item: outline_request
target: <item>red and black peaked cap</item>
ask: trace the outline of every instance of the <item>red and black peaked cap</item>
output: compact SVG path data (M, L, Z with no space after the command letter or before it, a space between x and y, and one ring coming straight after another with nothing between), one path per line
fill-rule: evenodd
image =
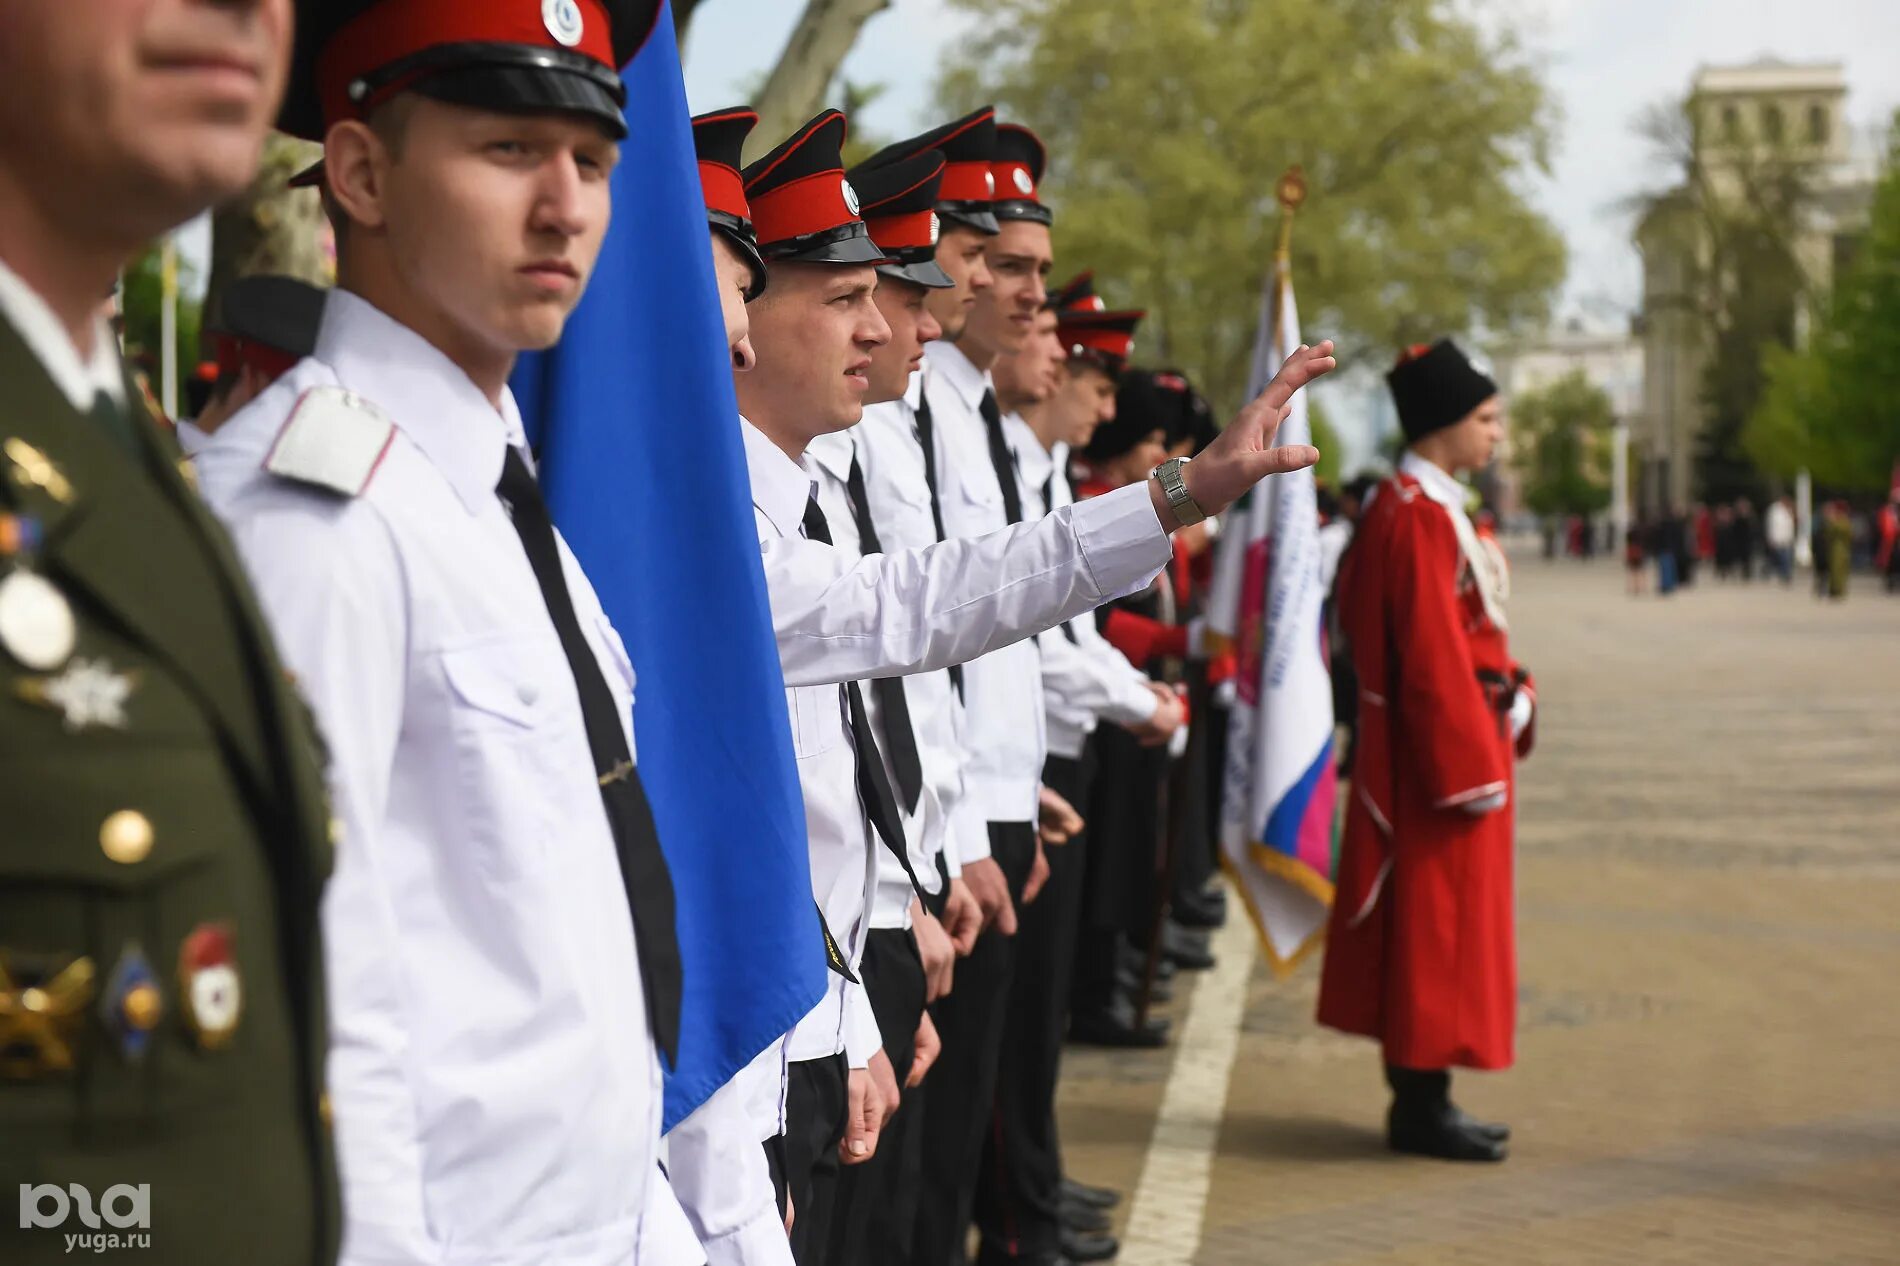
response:
M1051 296L1046 306L1056 311L1058 318L1057 335L1070 359L1094 364L1114 378L1124 371L1131 356L1135 330L1146 314L1141 310L1109 310L1094 289L1092 271L1085 271L1066 283Z
M397 93L411 91L456 104L509 113L572 112L595 117L617 137L625 137L625 89L618 74L650 36L664 0L300 0L290 83L277 127L294 136L318 141L335 122L362 117Z
M835 109L822 112L770 153L743 170L743 182L762 256L768 261L862 265L887 263L889 257L874 243L860 215L858 196L844 174L841 153L847 130L845 115Z
M1046 149L1038 137L1028 128L1018 124L1002 124L997 126L997 140L992 165L995 200L992 209L997 220L1019 220L1051 225L1054 213L1037 199L1046 163Z
M994 106L985 106L957 120L910 139L889 145L861 165L866 168L886 165L938 150L946 160L936 209L945 220L993 235L1000 231L991 206L996 190L991 168L997 137Z
M859 166L846 174L861 202L861 215L875 243L893 262L880 266L882 276L928 288L950 288L956 283L936 262L936 247L941 230L935 209L945 162L940 152L932 151L879 167Z
M234 376L248 366L273 381L313 351L329 292L290 276L260 275L242 277L227 285L219 296L217 318L205 327L220 375Z
M746 295L748 302L762 294L766 286L767 277L740 171L740 157L744 141L758 121L758 113L744 106L698 115L691 120L703 196L711 228L728 239L752 269L753 283Z

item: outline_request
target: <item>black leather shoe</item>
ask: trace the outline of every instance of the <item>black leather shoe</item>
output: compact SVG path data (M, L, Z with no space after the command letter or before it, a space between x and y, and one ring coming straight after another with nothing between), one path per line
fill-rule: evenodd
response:
M1081 1263L1104 1261L1114 1258L1119 1252L1119 1241L1110 1235L1075 1233L1065 1228L1060 1231L1059 1244L1061 1255L1072 1262Z
M1455 1161L1502 1162L1508 1155L1508 1148L1503 1141L1487 1136L1468 1126L1460 1124L1448 1108L1434 1113L1393 1112L1388 1119L1388 1146L1395 1152Z
M1217 963L1208 946L1209 937L1206 931L1188 929L1170 920L1164 927L1162 944L1164 956L1183 970L1199 971L1212 969Z
M1069 1231L1085 1233L1098 1233L1110 1231L1111 1220L1106 1210L1064 1199L1059 1202L1059 1220L1062 1227Z
M1069 1039L1080 1044L1117 1048L1155 1049L1167 1044L1170 1028L1167 1020L1151 1016L1145 1026L1137 1026L1132 1005L1119 996L1108 1008L1089 1012L1077 1012L1070 1018Z
M1451 1119L1457 1126L1499 1143L1506 1143L1512 1138L1511 1128L1507 1124L1485 1122L1474 1119L1454 1104L1450 1106Z
M1117 969L1116 980L1118 988L1126 995L1132 998L1139 995L1141 987L1141 974L1139 970L1132 970L1124 965ZM1164 1003L1173 1001L1174 992L1171 980L1158 972L1151 988L1150 995L1151 1001Z
M1061 1181L1060 1194L1062 1200L1103 1210L1113 1209L1122 1203L1122 1194L1109 1188L1086 1184L1065 1176Z
M1200 929L1212 929L1225 926L1227 916L1227 903L1225 888L1216 886L1183 898L1178 898L1171 903L1170 916L1174 921L1186 927Z
M1134 980L1140 980L1146 970L1146 956L1144 951L1130 947L1124 947L1118 960L1118 970L1126 973ZM1156 966L1156 978L1159 983L1173 980L1177 970L1176 964L1166 955L1164 941L1164 952L1159 956Z

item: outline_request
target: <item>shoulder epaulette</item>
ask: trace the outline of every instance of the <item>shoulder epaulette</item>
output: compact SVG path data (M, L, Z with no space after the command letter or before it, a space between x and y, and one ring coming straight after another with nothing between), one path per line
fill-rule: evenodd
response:
M279 432L262 466L269 474L354 498L365 492L393 442L396 431L395 423L374 403L339 386L319 386L301 395Z

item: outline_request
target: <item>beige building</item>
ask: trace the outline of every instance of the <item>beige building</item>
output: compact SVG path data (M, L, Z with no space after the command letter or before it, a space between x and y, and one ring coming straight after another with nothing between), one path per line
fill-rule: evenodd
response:
M1626 330L1596 328L1574 319L1560 327L1529 338L1500 342L1488 349L1494 374L1506 402L1537 391L1577 371L1609 397L1617 424L1631 425L1643 408L1644 354L1642 344ZM1493 472L1496 502L1503 514L1512 515L1521 508L1510 453L1511 440L1507 432L1506 450Z
M1654 509L1667 502L1684 505L1693 498L1695 446L1703 415L1701 397L1708 342L1709 264L1705 198L1728 200L1740 196L1747 174L1781 163L1807 168L1815 192L1804 212L1794 252L1812 293L1824 293L1866 226L1874 176L1872 162L1858 153L1845 114L1848 87L1840 64L1791 64L1767 57L1749 65L1704 68L1695 76L1688 105L1693 162L1702 179L1682 184L1653 203L1636 226L1635 239L1644 267L1643 303L1636 325L1641 342L1643 366L1640 406L1632 413L1632 459L1638 507ZM1804 334L1805 312L1796 312L1796 338Z

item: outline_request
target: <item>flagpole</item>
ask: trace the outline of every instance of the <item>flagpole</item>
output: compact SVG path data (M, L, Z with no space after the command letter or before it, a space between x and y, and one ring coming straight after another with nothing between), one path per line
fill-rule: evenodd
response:
M161 407L167 419L176 419L178 415L178 376L177 347L178 289L177 254L175 235L167 233L161 245L160 261L161 271Z
M1276 184L1275 195L1281 210L1278 240L1272 264L1272 305L1269 346L1275 356L1282 356L1281 337L1283 330L1285 289L1290 269L1292 235L1297 214L1307 195L1307 187L1301 165L1290 166Z

